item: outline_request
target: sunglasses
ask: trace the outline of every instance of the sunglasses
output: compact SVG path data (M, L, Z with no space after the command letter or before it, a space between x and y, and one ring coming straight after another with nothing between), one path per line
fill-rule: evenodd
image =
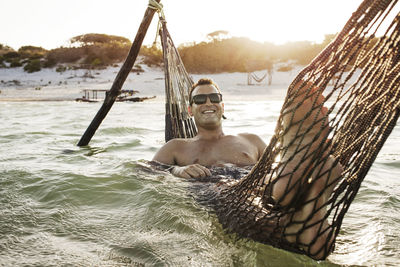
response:
M220 103L222 100L222 95L219 93L212 93L208 94L200 94L193 96L190 102L190 104L194 104L193 103L197 104L197 105L206 103L207 99L207 97L210 99L211 103Z

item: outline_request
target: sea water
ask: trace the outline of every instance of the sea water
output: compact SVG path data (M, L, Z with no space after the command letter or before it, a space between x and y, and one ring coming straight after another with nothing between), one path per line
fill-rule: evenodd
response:
M399 123L387 141L362 185L344 220L333 254L325 261L317 262L307 257L248 240L226 233L211 210L199 204L189 192L190 182L164 172L152 170L147 163L164 142L164 104L161 99L138 103L115 103L110 112L87 147L79 148L76 144L100 107L101 103L78 103L70 101L54 102L0 102L0 266L295 266L376 265L397 266L400 261L400 130ZM242 101L226 101L225 106L228 119L224 121L224 130L226 134L250 132L260 135L267 143L273 132L282 102L278 101Z

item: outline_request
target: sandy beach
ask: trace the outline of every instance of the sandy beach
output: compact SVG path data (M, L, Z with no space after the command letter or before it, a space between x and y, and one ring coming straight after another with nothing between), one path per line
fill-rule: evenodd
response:
M57 72L55 68L51 68L43 69L39 72L29 73L25 72L22 67L18 68L0 68L0 101L70 101L83 96L83 89L110 89L115 78L122 64L120 63L112 67L96 70L78 69L74 70L72 69L61 72ZM200 78L205 77L212 78L220 87L223 92L226 99L261 99L283 99L287 87L302 67L297 65L292 71L282 72L274 71L272 77L272 81L271 85L267 85L267 79L260 83L251 85L247 85L247 73L196 74L191 76L195 82ZM140 91L136 96L143 97L149 97L154 96L159 99L164 97L164 73L162 68L151 68L143 64L141 65L144 72L140 73L131 72L125 82L122 89ZM266 70L254 73L260 77L266 73ZM99 99L105 96L98 95Z

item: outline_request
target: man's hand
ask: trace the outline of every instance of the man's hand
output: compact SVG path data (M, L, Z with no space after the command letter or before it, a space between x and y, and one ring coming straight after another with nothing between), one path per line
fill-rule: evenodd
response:
M211 176L211 173L209 169L199 164L190 164L192 165L182 166L183 167L178 166L174 166L171 171L172 174L179 177L188 178L195 178Z

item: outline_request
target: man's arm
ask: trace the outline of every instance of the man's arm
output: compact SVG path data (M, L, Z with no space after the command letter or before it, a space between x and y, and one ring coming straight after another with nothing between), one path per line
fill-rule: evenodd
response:
M173 175L184 178L195 178L211 176L211 174L210 170L206 167L199 164L190 164L192 165L182 166L172 166L170 171Z
M155 161L165 164L172 165L176 164L174 153L175 150L179 148L175 139L172 139L162 146L159 150L154 156L152 160Z
M184 148L181 142L176 139L172 139L163 146L154 156L152 160L165 164L172 165L170 171L173 175L184 178L194 178L210 176L211 174L209 169L199 164L192 164L185 166L178 166L177 167L178 163L175 157L176 153L184 153Z

